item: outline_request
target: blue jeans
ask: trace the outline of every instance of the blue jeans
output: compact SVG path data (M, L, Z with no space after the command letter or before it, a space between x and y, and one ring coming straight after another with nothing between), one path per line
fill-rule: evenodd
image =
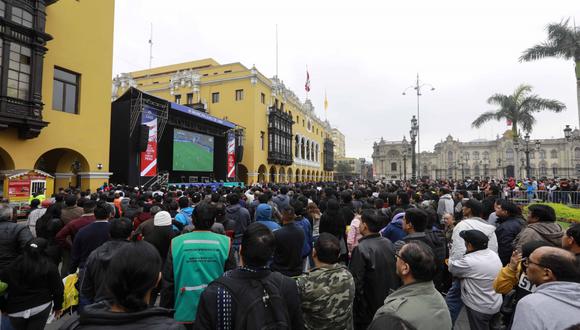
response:
M3 314L2 316L1 314L0 326L0 330L12 330L14 329L11 324L10 320L8 316Z
M446 297L446 301L450 314L453 325L454 325L460 313L463 306L463 303L461 299L461 287L459 279L453 279L452 285L448 292Z

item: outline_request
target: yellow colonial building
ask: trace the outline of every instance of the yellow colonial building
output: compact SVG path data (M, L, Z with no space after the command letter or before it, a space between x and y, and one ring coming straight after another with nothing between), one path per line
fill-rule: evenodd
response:
M244 138L244 147L242 160L238 167L238 179L250 184L260 182L296 182L333 180L333 145L331 137L332 128L327 121L323 121L315 115L313 106L309 99L303 102L276 77L268 79L254 67L248 68L240 63L220 64L211 58L190 62L154 68L147 70L120 74L113 81L113 98L120 96L130 87L135 87L152 95L197 109L219 118L223 118L235 123L242 129Z
M110 81L112 74L114 0L83 1L67 0L30 0L26 1L6 0L0 2L0 63L1 67L0 94L0 179L0 195L6 198L26 190L25 182L7 185L8 178L15 173L28 173L24 170L34 170L54 179L54 186L51 181L45 186L49 195L55 189L75 186L80 182L81 188L94 190L108 180L110 108ZM28 187L29 191L41 189L43 185L36 181L35 186Z

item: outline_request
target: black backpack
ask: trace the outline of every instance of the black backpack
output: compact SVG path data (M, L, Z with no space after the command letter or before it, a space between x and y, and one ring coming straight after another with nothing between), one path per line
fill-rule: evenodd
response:
M227 289L235 302L236 310L236 314L234 318L235 329L244 329L271 330L278 329L282 330L291 328L290 318L286 304L280 289L283 285L284 277L277 273L272 273L265 277L260 279L236 279L229 277L223 276L217 279L213 282Z

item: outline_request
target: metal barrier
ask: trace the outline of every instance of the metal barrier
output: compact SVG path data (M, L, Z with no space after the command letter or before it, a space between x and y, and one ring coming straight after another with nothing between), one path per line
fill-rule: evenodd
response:
M580 191L555 191L539 190L534 192L520 191L510 191L506 192L502 191L498 197L509 200L518 205L525 205L540 202L561 203L576 208L580 208ZM468 190L472 197L480 200L485 197L483 191Z
M573 207L580 208L580 191L552 191L540 190L535 192L519 191L511 191L507 193L506 199L510 200L514 203L524 205L537 202L544 202L559 203L568 205Z

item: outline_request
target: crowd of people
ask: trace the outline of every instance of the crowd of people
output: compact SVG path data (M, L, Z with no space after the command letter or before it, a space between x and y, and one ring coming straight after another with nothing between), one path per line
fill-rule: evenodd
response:
M43 329L48 320L69 315L60 329L363 329L452 329L463 309L471 329L580 329L580 223L565 229L557 222L555 210L545 204L530 204L525 211L502 194L510 183L451 181L394 182L361 180L352 182L277 184L217 188L176 186L149 188L107 185L95 192L64 189L43 201L31 199L31 211L25 224L16 222L9 204L0 204L0 308L2 312L2 329ZM66 306L67 289L78 292L78 305ZM64 286L70 277L77 279L74 286Z

